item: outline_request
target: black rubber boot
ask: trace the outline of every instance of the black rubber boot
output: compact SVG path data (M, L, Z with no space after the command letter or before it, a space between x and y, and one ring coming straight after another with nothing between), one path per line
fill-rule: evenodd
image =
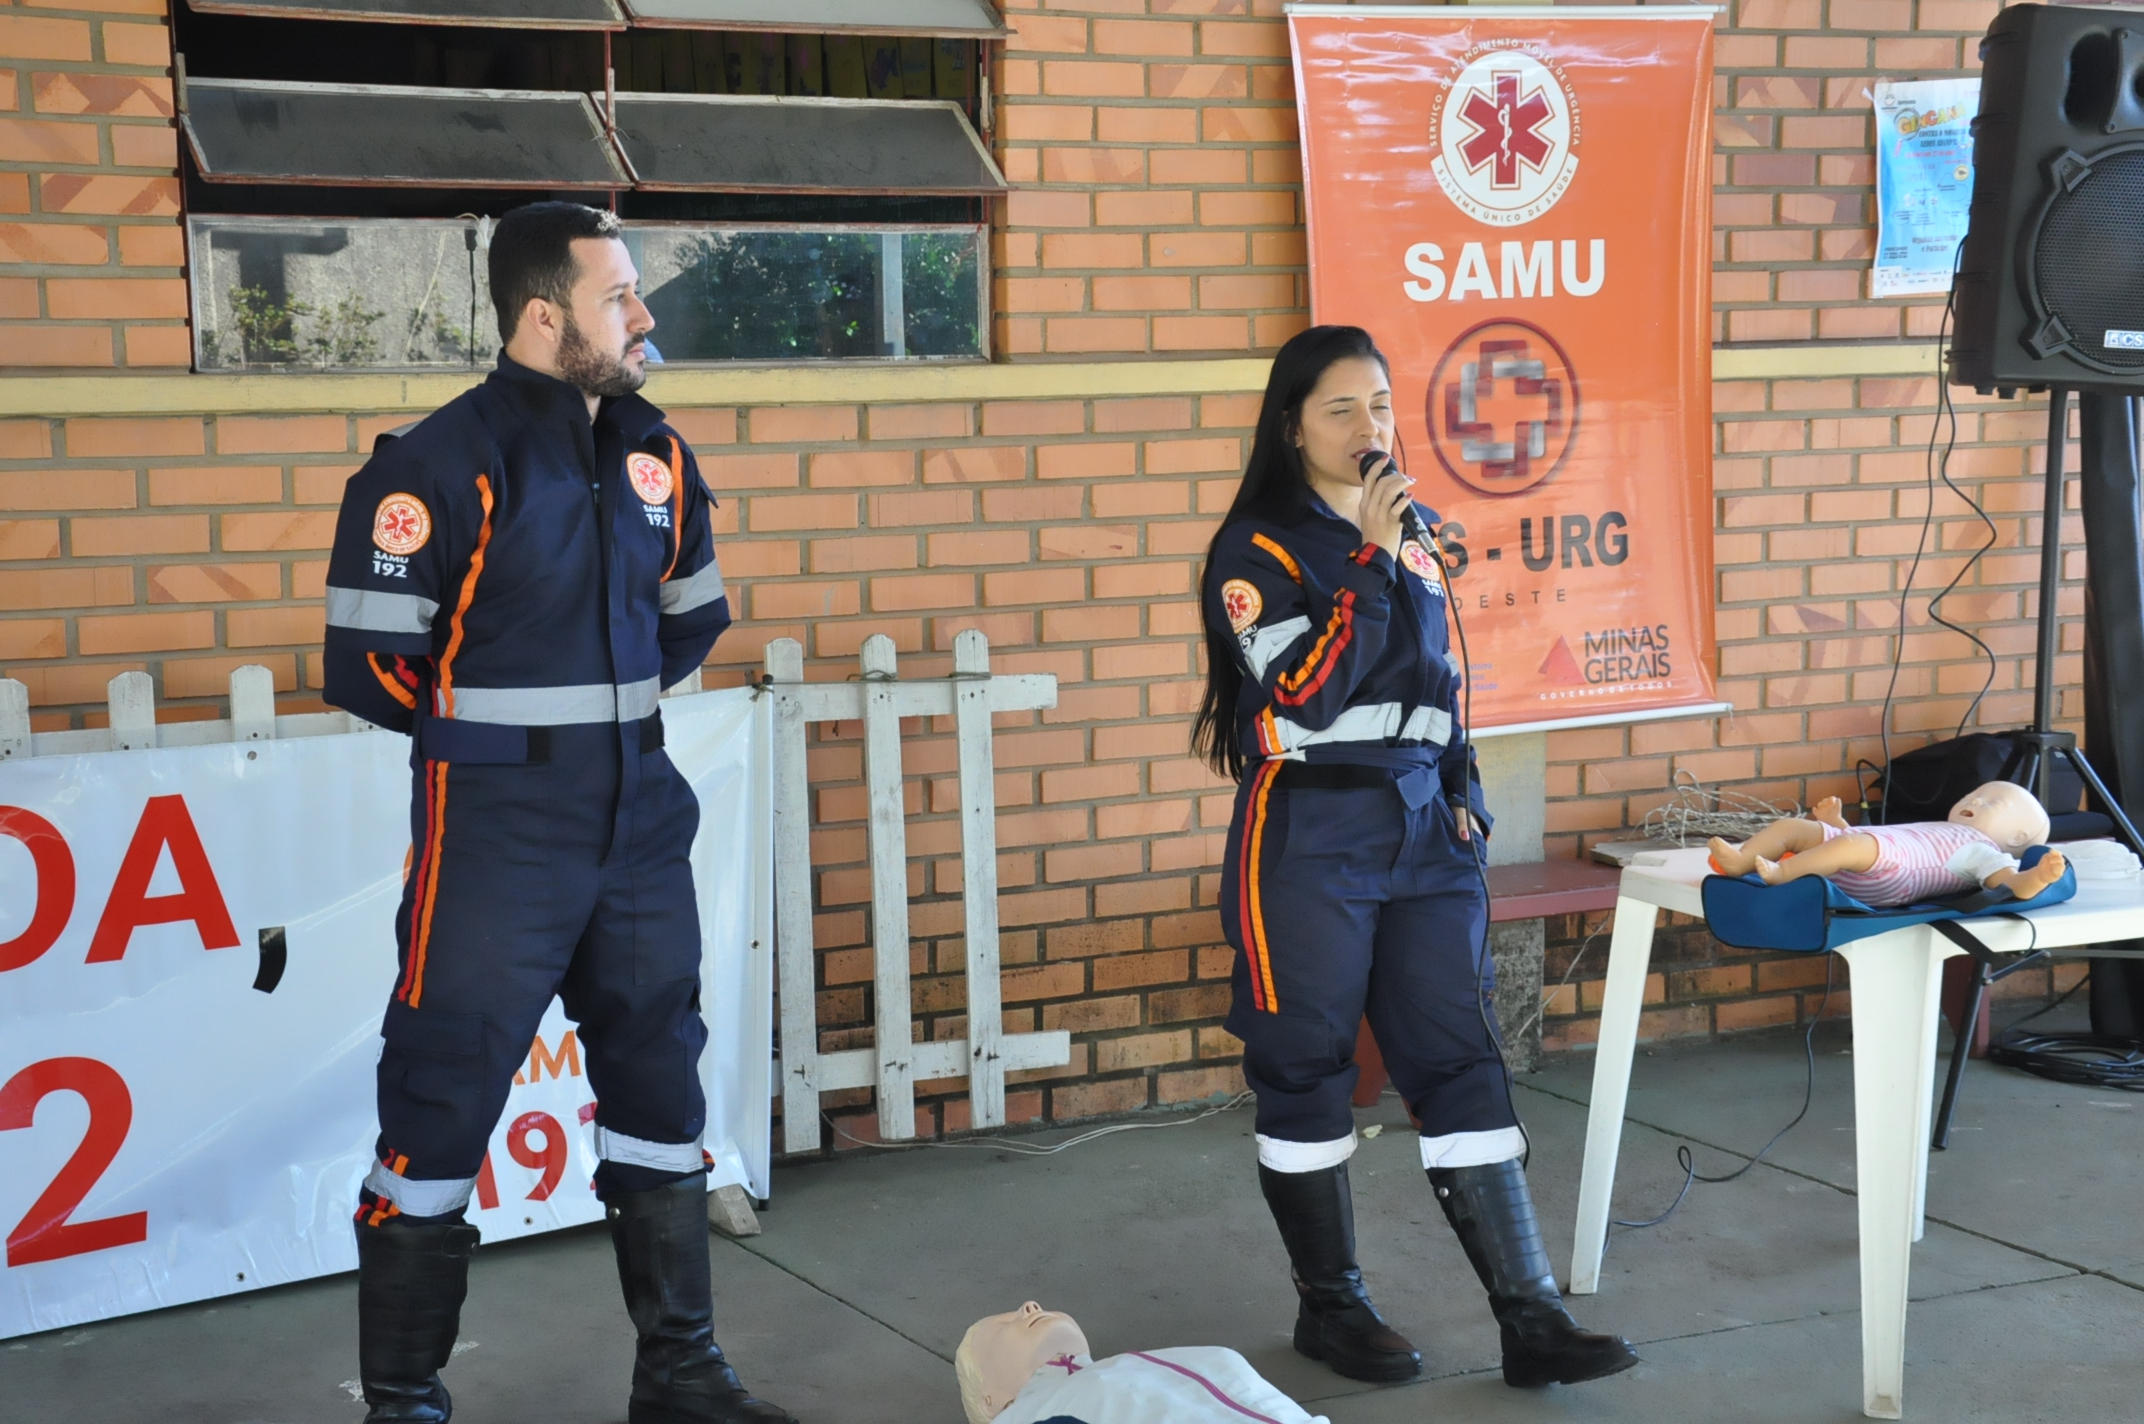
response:
M629 1424L797 1424L784 1408L752 1397L743 1387L712 1336L711 1276L705 1178L697 1174L668 1185L613 1197L606 1208L626 1307L639 1335L628 1417Z
M1300 1307L1292 1341L1297 1352L1328 1364L1337 1374L1366 1381L1393 1382L1414 1378L1422 1368L1419 1352L1383 1320L1366 1293L1355 1257L1354 1216L1347 1168L1345 1164L1304 1173L1281 1173L1260 1164L1260 1184L1290 1259Z
M481 1236L477 1228L462 1222L420 1224L395 1219L379 1227L358 1226L360 1385L369 1410L365 1424L446 1424L452 1413L451 1400L438 1372L449 1360L458 1331L460 1310L466 1295L469 1264Z
M1522 1164L1515 1159L1491 1165L1429 1170L1428 1177L1442 1208L1489 1295L1492 1311L1501 1328L1504 1379L1509 1386L1526 1387L1591 1380L1627 1370L1640 1360L1626 1339L1582 1330L1567 1313L1542 1241Z

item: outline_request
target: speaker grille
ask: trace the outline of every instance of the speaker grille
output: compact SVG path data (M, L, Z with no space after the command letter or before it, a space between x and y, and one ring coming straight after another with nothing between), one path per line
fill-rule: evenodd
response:
M2144 332L2144 150L2132 150L2099 158L2088 177L2070 192L2057 191L2047 209L2034 252L2034 279L2044 310L2061 321L2074 338L2073 351L2087 363L2108 371L2144 371L2144 350L2106 345L2107 331Z

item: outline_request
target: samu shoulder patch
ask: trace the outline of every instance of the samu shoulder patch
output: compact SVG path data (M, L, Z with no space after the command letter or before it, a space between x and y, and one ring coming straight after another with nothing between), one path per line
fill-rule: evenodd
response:
M384 497L376 508L373 535L374 544L385 553L405 557L418 551L428 542L432 529L431 515L422 500L407 492L395 492Z

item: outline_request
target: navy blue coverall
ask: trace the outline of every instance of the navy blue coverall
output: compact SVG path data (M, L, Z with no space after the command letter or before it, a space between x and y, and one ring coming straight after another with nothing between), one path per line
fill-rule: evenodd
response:
M1356 1037L1365 1013L1397 1088L1419 1120L1425 1167L1480 1165L1518 1157L1522 1146L1488 1009L1494 982L1484 937L1486 907L1475 853L1483 844L1459 839L1455 802L1489 825L1470 748L1455 732L1461 678L1447 638L1444 569L1431 553L1410 542L1394 558L1315 498L1294 525L1244 518L1220 532L1205 578L1202 610L1210 628L1231 630L1245 676L1235 714L1246 765L1235 802L1220 890L1224 932L1237 953L1228 1028L1245 1042L1245 1076L1256 1094L1260 1162L1278 1172L1310 1172L1337 1165L1352 1153ZM1435 528L1436 513L1417 505L1426 526Z
M713 543L710 496L687 444L637 395L605 400L592 424L580 390L502 357L487 381L377 448L346 488L327 580L326 700L413 738L412 852L396 925L399 971L383 1023L377 1161L362 1190L358 1221L451 1216L465 1208L515 1072L554 993L576 1024L597 1096L598 1192L641 1191L704 1169L705 1104L696 1066L706 1035L699 1009L700 935L688 854L699 820L694 794L663 752L657 694L698 667L731 618Z

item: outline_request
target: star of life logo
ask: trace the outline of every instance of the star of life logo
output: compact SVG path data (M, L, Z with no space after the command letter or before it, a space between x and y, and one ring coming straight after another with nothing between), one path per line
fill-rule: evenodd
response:
M649 454L636 452L627 459L627 471L630 483L644 504L657 505L667 502L673 491L673 479L668 465L658 458Z
M429 538L432 526L429 511L421 500L409 493L397 492L384 497L376 508L373 536L376 547L390 556L405 557L422 548Z
M1473 219L1494 226L1517 226L1544 215L1561 198L1575 176L1580 124L1575 97L1561 72L1534 52L1493 44L1471 52L1459 76L1438 97L1430 124L1438 151L1431 168L1445 195Z
M1420 544L1410 539L1402 544L1400 562L1425 584L1429 593L1440 598L1446 596L1442 583L1442 571L1437 562Z

